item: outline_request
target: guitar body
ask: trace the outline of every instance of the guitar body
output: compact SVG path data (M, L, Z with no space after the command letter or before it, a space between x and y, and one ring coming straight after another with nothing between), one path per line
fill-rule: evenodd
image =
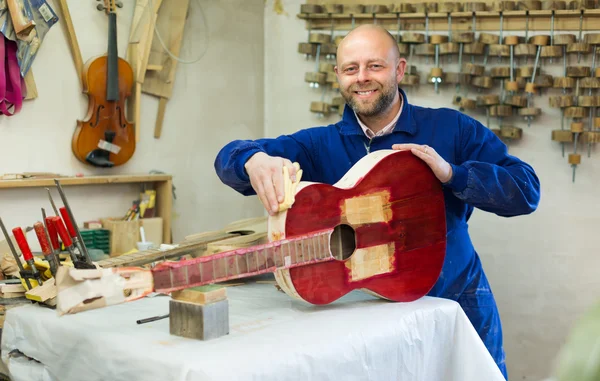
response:
M331 251L336 260L274 271L279 287L289 295L313 304L328 304L358 288L385 299L400 302L413 301L427 294L439 277L444 262L446 247L446 230L444 198L441 185L428 166L409 151L382 150L369 154L354 165L338 183L330 185L320 183L300 182L296 191L294 204L286 211L269 218L269 242L326 229L335 228L331 244Z

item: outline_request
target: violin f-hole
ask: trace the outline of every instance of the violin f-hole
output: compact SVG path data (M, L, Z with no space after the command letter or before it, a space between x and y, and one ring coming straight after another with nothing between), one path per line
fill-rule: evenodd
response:
M101 111L104 107L104 105L99 105L96 110L96 114L95 121L92 123L90 123L90 126L95 127L97 126L100 120L100 113Z

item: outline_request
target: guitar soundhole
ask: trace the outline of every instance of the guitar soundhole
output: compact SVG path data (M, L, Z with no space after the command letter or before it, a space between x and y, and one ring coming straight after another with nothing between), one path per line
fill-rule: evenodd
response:
M348 225L339 225L335 227L330 240L331 251L334 257L339 260L344 260L350 257L354 252L356 248L356 244L355 233L354 229Z

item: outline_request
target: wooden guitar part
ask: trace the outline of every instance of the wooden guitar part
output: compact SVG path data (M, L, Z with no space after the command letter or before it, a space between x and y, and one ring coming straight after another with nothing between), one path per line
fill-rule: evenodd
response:
M494 67L490 69L490 76L493 78L510 78L510 67L506 67L500 66L502 67Z
M434 2L426 2L424 3L415 3L414 6L415 12L420 13L425 13L425 14L429 13L433 13L437 12L438 8L438 3Z
M508 117L512 116L513 112L513 108L509 105L503 105L497 104L499 105L493 105L489 107L489 115L492 117Z
M491 95L477 96L476 100L477 104L479 107L483 106L487 106L496 105L500 103L500 100L499 95L493 94L489 94Z
M531 78L534 69L533 66L523 66L516 68L515 73L516 77L523 78Z
M511 36L506 36L504 39L504 45L513 46L517 45L521 42L519 36L509 35Z
M331 14L342 14L345 7L341 4L325 4L324 3L323 8L324 13Z
M332 43L331 42L331 35L322 33L310 33L309 38L309 43L316 44Z
M563 95L559 96L553 96L549 97L549 103L551 107L556 108L563 108L570 107L575 105L575 100L573 96L569 95Z
M541 109L537 108L527 107L523 107L525 108L519 108L518 111L518 115L521 116L528 117L532 117L537 116L541 114Z
M591 49L590 45L584 42L576 42L567 45L567 53L577 53L586 54L590 53Z
M591 74L591 68L588 66L567 66L566 71L566 76L569 77L574 78L578 78L589 77Z
M403 33L402 34L402 41L403 43L412 44L421 44L425 42L425 35L421 33L405 32Z
M301 4L300 9L300 13L305 14L314 14L325 13L323 12L323 8L321 5L315 4Z
M600 45L600 33L589 33L584 36L584 42L590 45Z
M576 80L575 78L567 77L555 77L553 87L555 88L572 89L576 87Z
M442 44L448 42L448 35L434 34L429 36L429 42L434 45L437 45Z
M558 58L563 56L563 47L558 45L549 45L541 47L541 51L540 56L543 58Z
M485 48L485 44L484 44L480 42L472 42L474 43L466 44L464 45L464 49L463 53L467 55L471 55L480 56L484 54Z
M459 2L442 2L438 4L438 11L444 13L461 12L461 3Z
M524 1L518 1L517 8L519 10L541 10L542 4L543 3L539 0L528 0Z
M520 107L518 108L526 107L527 105L527 98L524 96L517 95L513 95L511 96L507 96L504 102L505 104L510 105L514 107Z
M508 125L504 125L500 127L500 136L507 139L512 140L517 140L522 138L522 129L518 127Z
M528 43L537 46L543 46L548 45L548 44L550 40L550 36L548 35L537 35L530 37Z
M492 44L490 45L489 46L489 55L492 56L506 57L510 57L510 50L509 46L500 44Z
M573 141L573 133L569 130L553 130L551 135L551 139L554 141L562 143L569 143Z
M310 105L310 111L314 113L320 114L327 115L331 112L331 105L328 104L324 102L313 101Z
M577 105L580 107L596 107L600 106L600 97L598 96L591 96L588 95L584 96L578 96L577 99Z
M600 79L595 77L587 77L583 78L579 78L579 84L580 88L585 89L595 89L600 88Z
M535 45L531 44L519 44L515 46L514 51L514 55L518 57L535 57L536 55L537 50Z
M353 15L360 14L364 13L364 5L360 4L343 4L343 13L345 14L349 14Z
M415 13L415 11L414 4L406 3L398 3L396 4L391 4L389 10L389 12L394 13Z
M569 107L565 108L564 112L564 116L570 118L575 118L573 119L579 118L583 118L585 117L587 113L586 109L582 107L572 106L573 107Z
M479 36L479 42L484 44L487 45L498 44L499 42L499 36L494 34L486 33L482 32Z
M475 37L473 32L461 32L457 33L453 33L453 42L466 44L471 43L473 42Z
M485 66L471 63L463 63L462 68L462 73L467 74L474 76L483 76L485 72Z
M576 35L572 34L559 34L553 36L554 42L553 40L554 45L566 46L567 45L572 44L576 42Z
M417 45L415 48L415 55L420 56L428 56L432 57L435 56L435 45L427 43L428 44L422 43L424 44Z
M478 12L485 11L487 10L485 2L468 2L463 4L464 11L467 12Z
M542 2L542 9L545 10L565 10L567 6L566 1L556 1L546 0Z
M470 99L464 97L459 95L455 95L453 98L453 104L459 107L459 111L469 110L473 110L477 107L477 103L476 100Z
M539 88L548 88L553 87L554 81L553 77L551 75L547 74L536 74L535 80L534 82L536 87Z
M459 43L453 42L448 42L446 43L440 44L439 54L442 55L458 54L459 52L460 47Z
M514 1L494 1L492 4L491 10L496 12L503 11L511 11L516 9L516 2Z
M389 11L388 6L384 5L365 5L364 9L364 13L371 14L375 14L388 13Z
M405 86L415 86L419 84L420 78L418 75L404 75L403 79L401 80L399 84Z
M476 86L474 87L489 89L493 87L493 80L491 77L487 76L481 76L479 77L473 77L471 81L471 85Z
M585 143L600 143L600 131L586 131L581 134L582 142Z

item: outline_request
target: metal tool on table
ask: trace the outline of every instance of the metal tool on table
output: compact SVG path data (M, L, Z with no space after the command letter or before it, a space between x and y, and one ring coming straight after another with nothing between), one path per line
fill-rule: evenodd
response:
M70 237L64 224L60 217L56 216L50 218L50 220L54 226L67 251L69 252L71 259L75 268L81 269L86 268L95 268L94 264L88 264L82 254L78 251Z
M13 254L15 260L19 269L21 276L24 279L28 289L31 289L32 287L28 277L25 276L26 272L22 264L19 256L6 229L4 223L0 217L0 227L2 230L7 242L12 254Z
M84 262L93 267L93 264L87 250L73 214L65 195L60 184L59 180L56 179L54 180L61 198L63 202L66 212L63 216L65 223L71 225L70 232L74 234L72 234L73 238L76 238L76 242L79 246ZM64 217L68 215L68 219Z
M12 231L16 241L22 253L25 260L28 264L30 266L30 270L25 272L21 274L23 278L34 278L38 282L38 286L43 284L40 273L36 267L32 253L26 238L23 232L21 227L14 227Z
M38 221L34 225L34 229L43 254L49 264L51 273L55 278L58 266L56 257L54 255L50 242L48 234L43 223Z

